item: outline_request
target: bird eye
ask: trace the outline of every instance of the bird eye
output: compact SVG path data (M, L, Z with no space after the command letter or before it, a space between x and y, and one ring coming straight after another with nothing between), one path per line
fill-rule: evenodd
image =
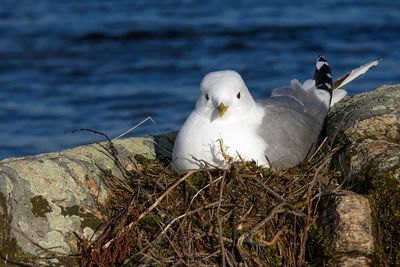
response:
M205 94L205 97L208 102L209 98L208 94Z
M239 100L241 98L241 94L242 93L238 92L237 97Z

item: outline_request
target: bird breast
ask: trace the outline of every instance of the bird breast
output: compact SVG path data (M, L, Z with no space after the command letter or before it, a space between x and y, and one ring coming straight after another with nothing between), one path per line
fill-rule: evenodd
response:
M173 154L174 163L177 169L191 169L204 167L198 160L204 161L218 167L226 167L226 155L236 160L244 159L245 160L254 160L260 165L264 165L268 166L264 153L266 149L266 144L257 133L258 128L262 118L258 113L250 113L246 116L237 119L225 121L223 120L216 120L212 121L193 112L189 117L181 129L176 139Z

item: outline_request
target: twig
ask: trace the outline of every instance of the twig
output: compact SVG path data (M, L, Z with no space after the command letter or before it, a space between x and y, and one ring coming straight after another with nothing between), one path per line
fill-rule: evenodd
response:
M202 169L218 169L218 166L212 164L202 159L199 159L192 155L190 155L192 159L198 162L198 163L203 165ZM173 166L173 161L172 164Z
M125 167L123 165L119 157L118 156L118 151L115 147L111 139L105 134L99 131L94 130L87 128L80 128L69 132L74 133L80 131L87 131L96 134L100 135L106 138L109 145L109 148L104 145L100 143L98 143L99 146L109 153L104 155L108 156L111 160L112 160L120 171L124 178L127 178L127 174L129 173ZM99 167L97 164L95 166ZM68 133L68 131L64 132ZM105 153L102 151L101 151L101 152Z
M316 150L308 160L309 163L319 152L323 146L324 146L328 139L326 136L324 139Z
M305 262L304 256L305 254L306 244L308 236L308 233L309 229L316 219L316 217L311 217L310 214L312 214L312 203L311 199L312 191L313 186L310 186L308 190L307 197L307 211L308 215L306 219L306 224L304 228L302 233L300 233L300 250L298 256L298 264L299 266L303 266Z
M255 180L257 181L259 185L260 185L271 195L275 198L280 201L287 207L291 209L297 213L299 217L300 216L304 216L302 217L308 216L302 212L302 211L295 207L291 204L288 201L273 190L262 182L260 179L256 178Z
M211 233L201 232L201 234L202 234L200 238L206 236L213 237L217 239L221 238L220 237L220 233L214 234L216 233ZM231 239L223 236L222 238L224 242L231 244L232 244L235 242ZM199 239L198 237L197 239Z
M284 203L280 203L280 204L276 206L270 211L266 217L255 226L251 229L251 231L247 234L247 238L251 240L254 235L261 227L275 216L275 215L283 212L287 210L284 207Z
M278 200L282 202L287 202L286 199L281 196L265 184L259 179L257 178L254 180L256 180L258 184L262 186L269 194ZM257 184L252 183L255 185Z
M217 140L219 142L221 153L225 160L228 164L231 164L233 160L233 157L230 156L227 151L227 147L225 146L222 138L221 138Z
M255 245L261 247L266 247L274 245L279 239L280 236L284 233L284 229L280 229L274 236L271 240L272 241L265 241L257 242L251 239L252 240L246 240L245 242L251 245Z
M267 155L265 153L265 157L268 164L268 167L270 168L274 167L272 165L272 163Z
M137 219L131 223L118 233L117 237L114 238L109 241L104 245L103 244L103 249L105 249L109 247L115 240L127 231L128 231L133 227L138 224L140 220L146 216L156 207L157 207L160 202L176 187L182 182L192 175L195 171L193 170L191 171L190 171L171 186L152 204L145 212L141 213Z
M210 254L207 256L203 258L202 257L202 261L203 261L209 258L217 256L221 251L219 250L215 251L214 253Z
M238 265L237 264L236 260L235 260L233 255L226 250L225 252L227 257L226 256L226 260L228 264L228 266L234 267Z
M138 127L144 123L149 120L150 120L157 128L161 133L161 131L158 127L154 120L153 120L151 116L150 116L146 118L139 123L129 129L123 133L116 137L112 139L113 141L120 138L121 137L136 129Z
M10 225L11 230L13 230L14 231L27 240L33 245L43 251L43 253L47 253L52 256L52 257L49 258L59 257L62 257L69 256L71 255L66 252L64 253L56 251L50 251L53 249L57 249L62 248L61 246L57 246L51 247L46 248L42 246L36 242L31 238L23 232L14 227L15 226ZM54 254L54 257L53 256ZM59 256L56 256L57 255Z
M19 266L26 267L34 267L35 265L30 263L20 262L10 260L5 256L3 256L1 250L0 253L0 258L2 262L3 260L3 263Z
M181 215L175 218L166 225L152 241L138 252L133 255L124 261L124 265L126 264L133 258L147 250L153 243L157 242L158 239L165 234L168 229L178 220L191 215L199 212L205 209L213 208L214 207L218 205L218 202L215 202L208 205L199 208ZM233 205L222 205L227 207L231 207Z
M219 231L219 241L222 253L222 266L226 266L226 260L225 249L223 239L222 224L220 216L220 210L223 196L225 181L226 171L225 171L220 184L219 199L217 209L217 220Z
M148 139L147 141L154 144L155 145L160 148L165 152L166 152L170 155L172 156L172 152L170 151L166 148L162 146L154 140L152 139Z
M205 206L201 207L197 209L183 214L177 217L172 220L161 230L161 234L164 234L172 225L174 223L178 220L191 215L199 212L205 209L206 209L217 206L219 204L218 202L214 202L214 203L209 204Z
M216 179L209 183L205 186L196 192L196 193L192 198L190 202L189 206L190 208L192 204L196 197L204 190L210 186L211 186L211 184L216 182L222 179L223 177L224 176L220 176L220 177Z
M249 255L245 250L242 243L250 241L250 243L254 243L255 242L251 240L256 231L261 227L267 222L272 219L273 216L286 210L283 207L283 203L281 203L273 208L264 219L260 222L254 227L253 227L251 231L243 234L239 237L237 241L236 246L244 262L246 262L248 255ZM277 242L274 239L270 242ZM280 236L276 237L277 238Z

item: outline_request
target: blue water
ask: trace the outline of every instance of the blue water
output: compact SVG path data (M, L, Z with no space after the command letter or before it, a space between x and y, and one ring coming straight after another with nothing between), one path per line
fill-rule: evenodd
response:
M127 136L136 136L177 130L194 106L200 80L207 72L220 69L235 69L241 73L254 96L258 98L268 96L272 88L287 85L292 78L307 79L312 77L316 55L324 54L330 62L334 76L338 77L355 67L382 55L384 59L379 66L346 88L353 94L373 89L382 84L398 83L400 79L400 1L387 0L375 1L362 0L288 1L215 1L189 0L185 1L125 0L121 1L101 0L73 0L65 1L43 0L1 0L0 8L0 158L29 155L58 150L100 140L98 136L88 133L64 133L79 128L91 128L115 137L150 115L156 121L157 127L148 122Z

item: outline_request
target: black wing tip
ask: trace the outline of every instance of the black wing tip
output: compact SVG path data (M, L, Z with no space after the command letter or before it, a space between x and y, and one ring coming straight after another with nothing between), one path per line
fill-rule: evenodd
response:
M318 55L317 58L316 62L317 60L317 62L322 61L323 62L327 62L326 58L324 56L320 55Z
M315 70L314 74L314 78L316 86L319 89L327 91L331 94L332 94L332 87L333 83L332 79L332 75L330 67L325 57L321 55L318 55L316 62Z

